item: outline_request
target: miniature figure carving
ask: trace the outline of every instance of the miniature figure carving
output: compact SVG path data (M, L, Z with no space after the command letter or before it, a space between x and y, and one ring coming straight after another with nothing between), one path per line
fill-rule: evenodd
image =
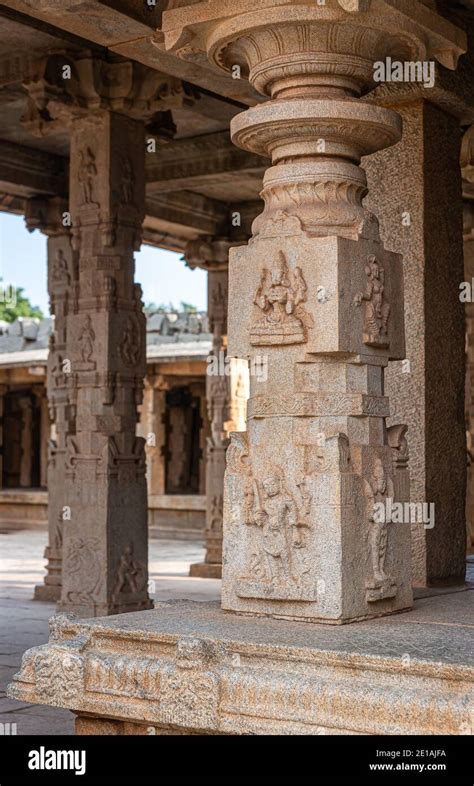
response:
M375 256L370 256L365 270L368 280L366 291L356 295L354 302L356 306L360 306L364 300L364 343L371 347L389 347L388 332L388 321L390 313L390 306L385 298L385 273Z
M140 348L139 333L136 325L132 318L128 317L125 323L120 351L123 362L128 366L133 366L138 363L140 354Z
M53 261L52 278L53 282L60 284L70 284L70 274L68 268L68 263L65 257L62 249L58 249Z
M120 558L114 587L112 595L115 602L122 593L131 594L139 592L143 589L144 583L145 573L143 569L135 559L134 554L133 544L129 543L125 548Z
M388 513L389 507L388 500L394 500L394 488L392 480L386 476L385 470L380 458L376 458L370 479L364 481L367 504L368 536L371 577L367 583L367 590L366 595L367 601L371 602L396 596L396 585L386 572L386 566L389 518ZM379 514L382 505L385 512L384 516Z
M255 320L251 327L250 342L254 345L270 345L302 343L306 341L305 319L306 315L303 310L301 305L306 299L307 288L300 268L296 267L294 271L290 272L284 253L279 251L278 259L270 270L266 268L262 269L260 284L254 300L255 305L264 313L263 317Z
M92 357L95 338L95 333L93 329L90 315L87 314L84 325L79 337L78 341L81 351L81 358L86 363L90 362Z
M98 172L95 160L95 155L89 147L84 151L79 151L79 161L78 178L82 191L82 203L87 205L94 204L93 199L93 186Z

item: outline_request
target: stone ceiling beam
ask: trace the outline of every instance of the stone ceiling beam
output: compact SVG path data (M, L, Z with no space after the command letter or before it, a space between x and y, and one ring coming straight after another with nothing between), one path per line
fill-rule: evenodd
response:
M0 190L13 196L28 197L44 194L63 195L67 193L67 162L63 157L28 147L20 145L4 140L0 140Z
M147 193L165 192L181 190L189 190L204 184L209 180L220 176L224 178L236 171L240 175L250 173L263 177L265 169L265 159L260 156L238 149L230 142L228 132L226 131L189 139L176 140L165 148L160 148L147 167Z
M258 99L246 80L235 80L210 67L207 62L183 62L164 50L160 33L161 13L158 7L148 9L144 2L141 9L126 0L111 3L98 0L88 0L86 13L83 0L6 0L1 6L17 13L18 20L27 22L31 18L47 23L51 28L51 32L58 28L107 48L110 52L135 60L156 70L160 70L231 99L250 105Z

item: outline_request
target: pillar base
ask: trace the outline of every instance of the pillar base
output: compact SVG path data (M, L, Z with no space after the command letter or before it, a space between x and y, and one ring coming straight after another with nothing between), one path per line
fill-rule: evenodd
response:
M203 562L204 563L195 563L190 566L189 577L199 578L222 579L222 563L215 563L215 564Z
M332 626L247 617L223 612L217 603L163 602L154 612L80 621L64 615L52 617L50 643L29 650L23 657L21 669L8 688L8 696L20 701L66 708L90 719L79 733L141 733L143 727L154 727L159 733L250 734L472 734L473 672L469 624L472 614L473 592L456 592L420 599L412 613L348 626ZM446 619L455 620L446 639Z
M148 599L140 602L126 604L124 603L97 603L94 607L71 604L65 604L59 601L57 605L58 613L66 614L75 616L79 618L100 617L105 616L141 612L148 611L154 608L154 604L152 600Z
M35 586L33 600L37 601L46 602L52 602L56 603L59 601L61 594L61 586L57 586L44 584Z

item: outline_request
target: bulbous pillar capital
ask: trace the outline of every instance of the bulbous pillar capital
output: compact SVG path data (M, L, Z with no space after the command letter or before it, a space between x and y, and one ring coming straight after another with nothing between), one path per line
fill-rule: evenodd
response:
M453 69L465 47L465 34L420 0L328 0L324 3L263 0L258 4L244 0L237 5L229 0L196 3L170 2L163 15L162 29L165 46L181 57L188 58L191 51L205 53L212 67L246 77L257 91L268 100L237 116L231 124L232 139L237 146L271 158L273 166L266 173L262 195L266 210L253 224L253 237L299 228L311 236L337 235L354 239L361 236L377 236L377 221L361 206L368 189L365 174L359 167L361 157L395 144L401 137L401 121L394 112L365 102L360 97L374 85L374 64L388 58L413 62L434 58Z

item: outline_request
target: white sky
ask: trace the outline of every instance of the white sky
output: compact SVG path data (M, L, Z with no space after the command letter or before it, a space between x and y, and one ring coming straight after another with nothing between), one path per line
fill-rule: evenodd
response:
M3 279L2 286L23 287L26 295L34 305L40 306L45 316L49 313L46 278L46 238L38 230L32 233L27 232L23 218L0 212L0 275ZM206 273L200 270L190 271L180 259L181 255L147 246L143 246L141 251L136 255L136 281L142 285L145 303L154 302L158 304L171 302L177 307L182 301L193 304L200 310L205 310L207 306L207 296Z

